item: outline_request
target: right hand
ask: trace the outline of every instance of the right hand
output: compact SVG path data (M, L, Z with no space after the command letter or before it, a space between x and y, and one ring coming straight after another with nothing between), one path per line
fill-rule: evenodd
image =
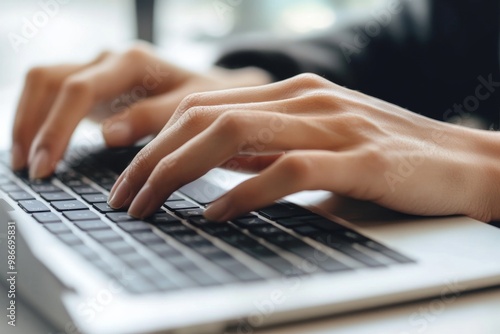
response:
M15 118L13 132L12 167L15 171L29 167L30 178L42 178L50 175L63 155L72 134L79 122L93 111L98 104L111 102L105 113L102 129L105 142L109 146L127 146L146 136L159 133L184 97L191 93L265 84L271 80L264 71L253 69L229 70L215 68L205 74L198 74L178 67L164 61L154 54L150 47L139 45L121 54L105 52L90 63L84 64L59 65L33 68L28 73Z

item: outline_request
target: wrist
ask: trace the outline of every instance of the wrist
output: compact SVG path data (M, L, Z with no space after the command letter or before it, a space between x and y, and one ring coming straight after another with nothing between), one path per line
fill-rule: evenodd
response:
M465 129L468 133L462 137L462 141L465 138L470 138L470 163L468 164L471 168L470 172L472 184L471 190L471 203L477 203L471 207L471 211L465 214L479 220L486 222L494 220L500 220L500 205L498 205L500 198L500 133L492 131Z

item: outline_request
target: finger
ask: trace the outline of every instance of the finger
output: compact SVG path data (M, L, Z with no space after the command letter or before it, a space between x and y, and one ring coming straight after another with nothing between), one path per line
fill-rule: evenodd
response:
M150 61L145 54L141 55L139 51L135 51L123 56L111 57L96 65L85 69L71 76L65 81L57 98L46 120L35 137L29 155L30 177L35 178L45 177L52 172L57 162L61 157L67 145L71 135L79 122L91 109L93 105L102 100L109 100L113 97L117 96L133 87L139 87L147 76L146 72L148 67L144 65Z
M236 156L223 163L220 167L228 169L233 171L244 172L248 172L253 173L258 172L266 168L276 161L280 157L286 153L278 153L280 154L275 154L259 156L260 155L242 156Z
M365 175L370 174L363 165L359 163L359 154L351 151L338 153L325 151L295 151L283 156L267 169L257 176L242 183L231 190L210 205L205 212L205 217L210 220L217 221L226 221L259 208L264 207L285 196L303 190L329 190L341 194L362 194L367 200L379 195L375 192L366 190L371 181Z
M154 212L169 195L183 185L203 175L211 169L219 165L235 155L244 152L250 152L258 149L262 152L271 152L287 150L292 148L307 149L321 148L328 141L322 140L315 140L315 126L310 126L313 121L298 117L266 112L252 112L236 111L225 113L204 131L181 147L161 160L154 169L143 188L131 204L129 212L133 216L143 218ZM269 126L269 136L264 144L257 148L251 140L254 135L266 127ZM281 126L272 132L271 128L276 119L281 119ZM328 135L335 140L335 134ZM303 136L297 136L296 133L303 133Z
M103 52L92 61L86 64L68 64L44 67L37 67L30 70L27 75L25 85L18 106L14 122L12 142L12 169L17 170L27 167L28 154L32 141L44 120L54 102L61 85L65 78L85 68L87 68L99 63L110 56L111 52Z
M119 147L128 146L149 135L158 134L162 129L164 125L174 112L179 100L178 94L173 93L151 97L136 103L126 110L106 119L103 123L102 128L104 139L107 145L111 147Z
M191 94L184 99L179 105L176 111L166 126L168 127L178 121L186 111L192 108L203 106L232 105L239 106L243 104L253 104L264 103L272 105L268 108L262 105L260 106L261 110L274 110L283 112L287 112L288 108L297 104L291 103L286 105L277 103L286 100L293 100L291 102L304 99L302 96L307 89L313 89L325 84L326 80L321 80L320 84L316 78L310 80L305 76L299 76L283 81L258 86L229 89ZM306 98L314 98L314 94ZM335 84L328 82L329 86Z

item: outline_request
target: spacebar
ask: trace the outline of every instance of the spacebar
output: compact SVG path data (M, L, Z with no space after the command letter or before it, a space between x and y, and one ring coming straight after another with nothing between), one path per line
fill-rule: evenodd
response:
M213 184L203 179L198 179L185 185L178 190L186 196L201 204L208 204L212 202L227 191L220 187Z

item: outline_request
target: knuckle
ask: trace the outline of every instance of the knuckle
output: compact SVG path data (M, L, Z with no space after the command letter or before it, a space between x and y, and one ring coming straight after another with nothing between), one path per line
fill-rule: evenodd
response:
M147 47L145 45L141 44L136 44L138 45L135 45L129 49L123 54L123 58L127 61L131 63L136 63L141 62L149 57L149 51Z
M191 128L196 129L205 124L209 118L212 113L208 107L193 107L188 109L180 115L179 122L179 126Z
M97 60L103 60L108 58L113 55L113 52L109 50L105 50L101 52L100 53L97 57Z
M360 154L360 163L368 170L374 171L374 172L378 173L382 171L387 170L390 166L389 158L387 151L383 149L380 145L370 144L361 149Z
M315 108L311 110L324 109L330 110L338 104L335 97L327 91L314 89L313 91L306 93L301 97L301 101L304 107L308 107Z
M38 66L39 67L34 67L29 70L26 76L26 81L30 83L37 83L41 82L45 80L49 72L47 68Z
M75 76L67 78L62 85L62 91L66 94L73 96L88 96L92 94L92 85L86 80L82 78Z
M331 82L318 75L311 73L305 73L297 75L293 78L292 79L296 80L297 84L305 88L318 88L329 87L331 86Z
M298 155L293 153L286 155L283 159L282 157L281 166L282 170L288 177L290 179L297 183L302 184L306 183L311 175L315 172L315 168L314 163L310 157Z
M243 135L246 129L248 128L245 115L241 112L237 111L229 111L219 116L216 123L217 132L228 137L232 140L236 140L238 136L239 137Z
M181 113L185 112L190 109L201 105L202 103L204 93L192 93L194 94L190 94L183 99L179 105L178 109Z

